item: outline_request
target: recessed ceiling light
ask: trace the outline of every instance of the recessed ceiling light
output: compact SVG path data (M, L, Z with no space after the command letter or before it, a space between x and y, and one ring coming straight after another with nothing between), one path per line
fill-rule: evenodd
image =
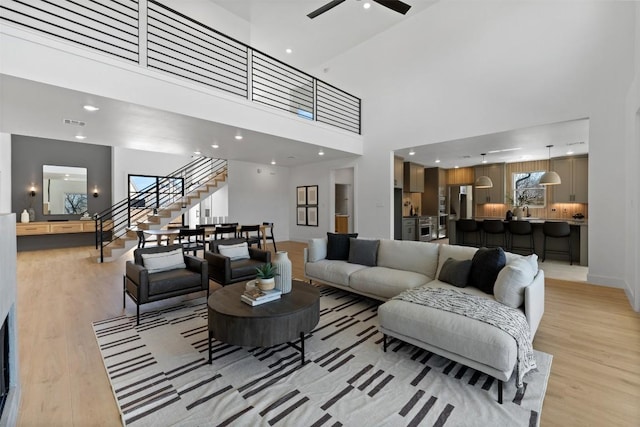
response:
M83 107L86 111L93 112L97 111L101 108L95 106L89 105L84 105Z
M284 51L288 54L291 54L292 53L292 49L291 48L288 48Z
M414 149L410 150L408 154L411 156L415 155L415 151L413 150Z
M75 138L81 140L87 139L86 138L86 136L82 135L76 135Z
M318 153L319 156L323 156L325 154L323 150L321 148L320 151Z
M363 4L363 8L365 9L369 9L371 6L372 5L368 2L366 2Z
M240 132L241 131L238 131L235 136L235 139L238 140L242 140L243 138L243 137Z
M215 149L219 148L219 145L216 143L212 144L211 147Z
M272 160L271 163L271 165L276 165L276 161L274 160Z
M435 162L436 163L440 163L441 162L440 159L436 159Z
M195 152L194 150L194 155L200 155L202 154L201 151L197 150Z
M572 151L567 151L566 154L569 155L574 154L574 152Z
M460 167L457 165L455 165L454 168L457 169Z

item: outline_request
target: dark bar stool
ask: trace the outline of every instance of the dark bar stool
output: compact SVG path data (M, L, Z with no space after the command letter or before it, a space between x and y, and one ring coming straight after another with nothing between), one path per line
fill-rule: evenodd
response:
M528 251L527 255L535 253L535 245L532 226L529 221L510 221L508 226L510 235L510 251L513 253L514 249L519 250L526 250ZM514 238L518 237L522 240L523 236L529 236L529 246L514 246Z
M542 260L540 261L544 262L547 252L553 252L557 253L568 254L571 266L573 257L572 255L571 234L570 226L567 222L545 221L543 225L543 230L544 238ZM568 243L568 250L565 251L561 250L551 250L547 249L547 238L562 239L566 239Z
M474 246L478 247L482 244L481 240L480 229L476 220L470 219L459 219L456 224L456 229L459 234L460 232L460 238L459 240L461 245ZM475 236L474 243L467 243L466 239L468 234L472 234Z
M484 247L501 247L506 249L507 245L506 233L506 229L502 220L484 220L482 223L482 229L484 233ZM490 237L492 236L496 237L500 235L502 243L497 245L490 243ZM493 239L494 241L497 239Z

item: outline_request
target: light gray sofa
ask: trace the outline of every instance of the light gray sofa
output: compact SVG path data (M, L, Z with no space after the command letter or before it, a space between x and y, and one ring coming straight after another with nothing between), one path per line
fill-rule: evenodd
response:
M437 279L444 263L449 258L456 260L471 260L478 248L422 242L381 239L378 243L376 266L365 266L341 260L327 260L327 238L318 238L309 240L308 248L304 252L305 274L307 279L386 302L378 307L378 317L381 332L385 333L385 349L388 335L407 342L487 374L498 379L498 400L502 402L502 381L508 381L513 373L516 365L517 349L515 341L510 335L498 328L468 317L392 298L405 290L420 287L433 287L453 289L490 299L504 298L508 304L524 312L533 339L544 312L544 272L538 269L536 256L524 256L506 252L506 264L496 282L496 295L491 295L471 286L459 288ZM509 286L511 295L505 295L502 289L498 292L498 280Z

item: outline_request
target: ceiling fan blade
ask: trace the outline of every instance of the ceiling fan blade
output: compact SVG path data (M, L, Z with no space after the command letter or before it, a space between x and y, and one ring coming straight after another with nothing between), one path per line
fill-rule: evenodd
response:
M328 3L314 11L308 14L307 16L312 19L325 12L344 2L346 0L333 0Z
M399 0L372 0L375 2L390 9L394 10L394 11L404 15L408 12L411 6Z

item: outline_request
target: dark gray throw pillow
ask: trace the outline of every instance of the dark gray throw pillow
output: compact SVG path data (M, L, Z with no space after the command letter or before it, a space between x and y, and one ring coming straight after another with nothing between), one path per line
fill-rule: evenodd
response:
M489 294L493 294L493 288L499 272L506 265L506 256L502 248L480 248L474 255L468 281L468 286L473 286Z
M350 263L358 264L368 266L377 266L377 252L379 245L379 240L373 240L350 238L350 245L348 261Z
M331 260L348 260L349 256L349 238L357 238L358 234L357 233L345 234L329 233L328 231L327 236L328 240L327 245L327 254L326 259Z
M439 274L438 280L462 288L467 286L470 270L471 270L472 260L456 260L452 258L448 258L444 263Z

